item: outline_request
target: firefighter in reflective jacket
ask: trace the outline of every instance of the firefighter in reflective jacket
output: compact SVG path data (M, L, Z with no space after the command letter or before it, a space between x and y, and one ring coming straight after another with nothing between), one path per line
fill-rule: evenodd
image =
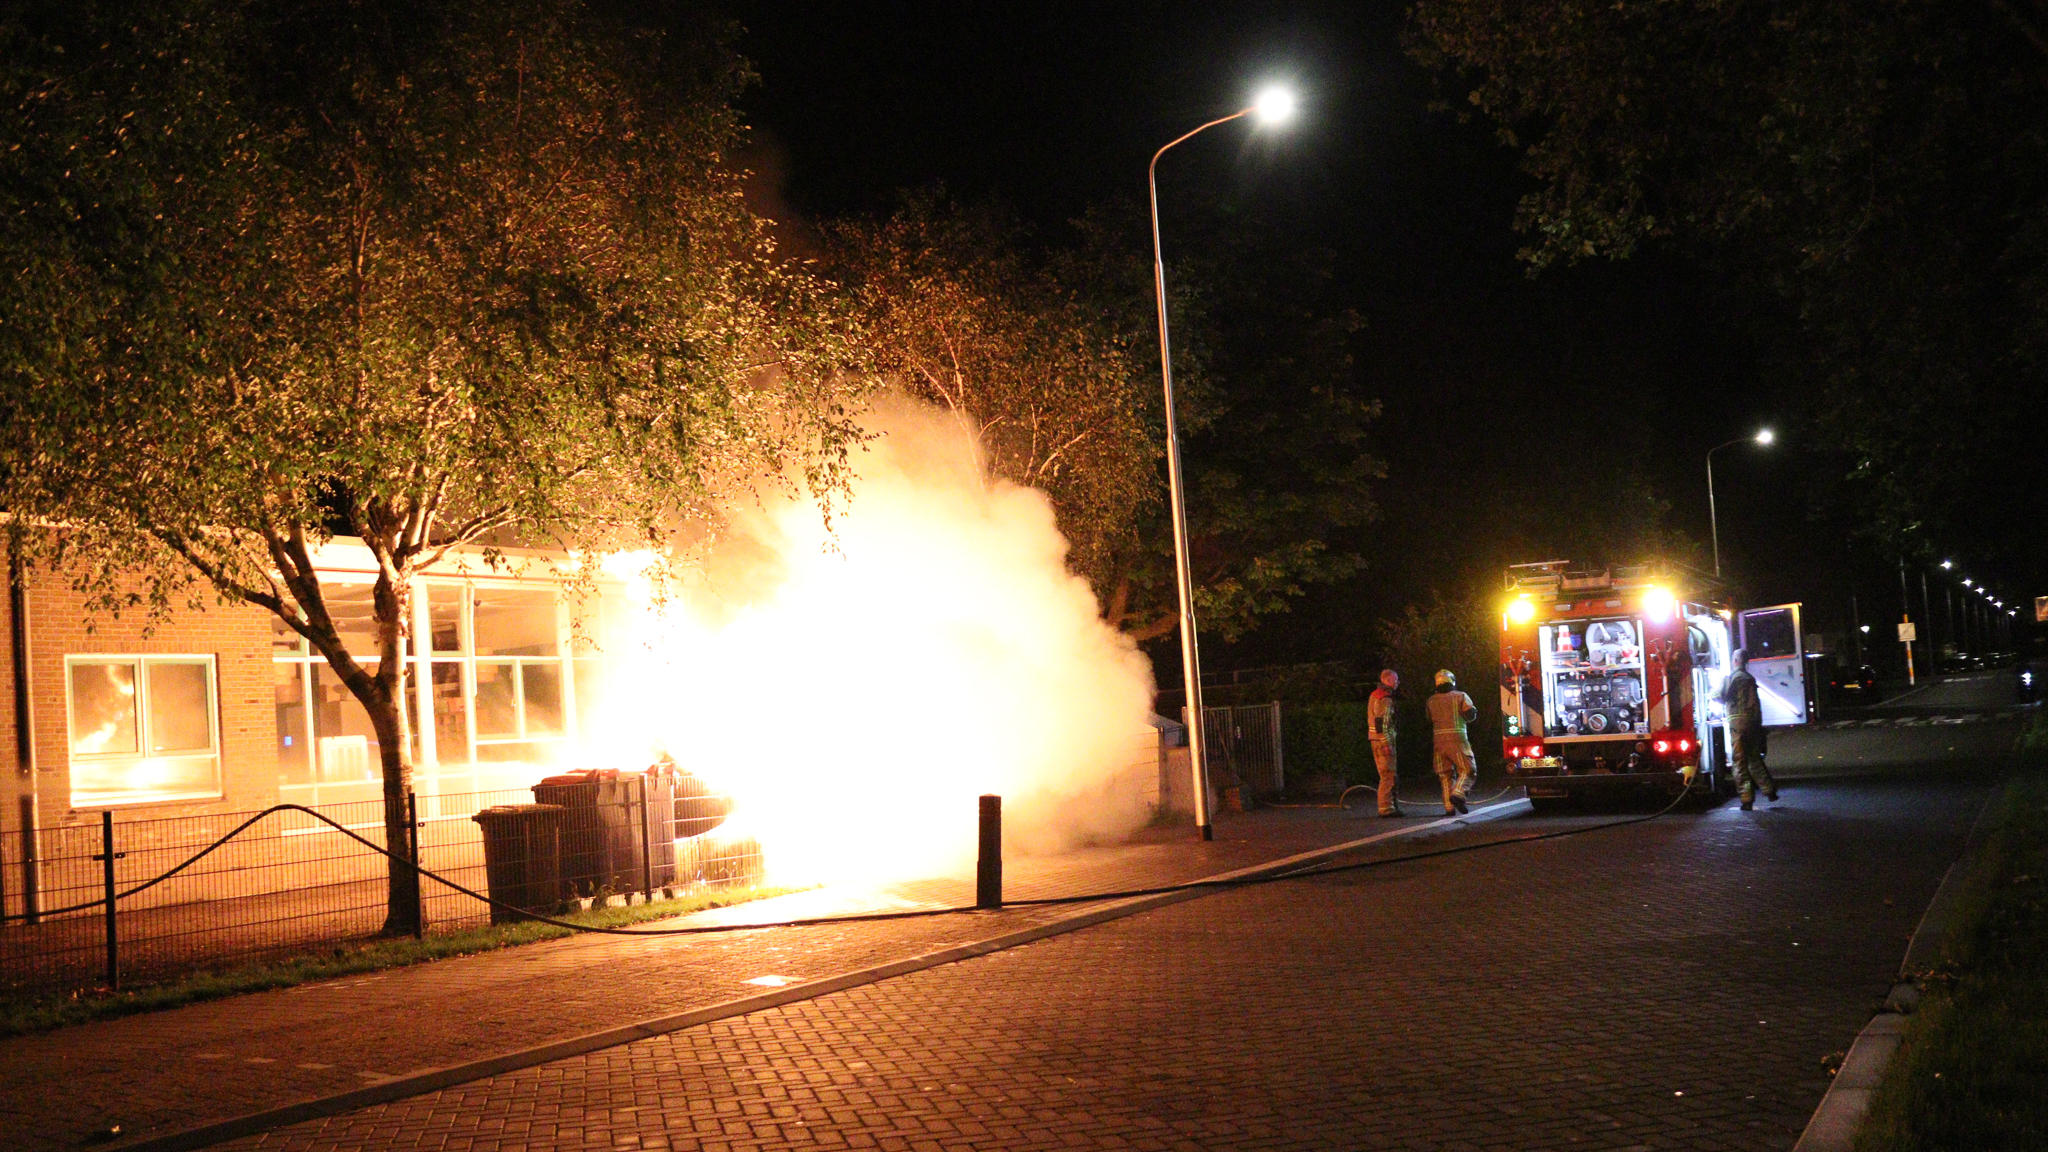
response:
M1380 672L1378 687L1371 693L1368 704L1369 739L1378 775L1378 814L1382 817L1395 817L1401 814L1395 796L1398 778L1396 745L1398 674L1391 669Z
M1435 691L1427 705L1433 728L1433 765L1442 787L1446 813L1464 813L1468 811L1466 799L1476 774L1476 761L1467 736L1467 726L1477 715L1477 710L1470 697L1457 689L1454 673L1441 669L1435 675Z

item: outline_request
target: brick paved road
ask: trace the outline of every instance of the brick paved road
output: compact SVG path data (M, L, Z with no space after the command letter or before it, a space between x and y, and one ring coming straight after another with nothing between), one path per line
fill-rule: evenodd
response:
M241 1141L236 1149L997 1148L1789 1148L1826 1085L1821 1058L1846 1046L1882 998L1918 916L1983 799L1980 781L1922 778L1804 784L1775 809L1744 814L1731 805L1623 829L1230 892L993 955ZM1531 819L1500 821L1462 834L1487 838L1559 824Z
M959 917L684 938L587 936L68 1029L48 1035L0 1040L0 1152L75 1148L92 1133L119 1123L127 1138L143 1137L356 1088L417 1069L454 1064L761 992L745 981L768 974L807 980L974 941L1070 912L1072 908ZM1270 811L1222 820L1216 842L1196 843L1180 828L1151 828L1134 844L1009 863L1007 891L1014 898L1148 886L1194 878L1388 830L1367 811ZM854 905L881 910L973 903L972 880L957 879L898 886L877 894L851 894ZM837 914L850 894L827 890L705 914L707 921Z

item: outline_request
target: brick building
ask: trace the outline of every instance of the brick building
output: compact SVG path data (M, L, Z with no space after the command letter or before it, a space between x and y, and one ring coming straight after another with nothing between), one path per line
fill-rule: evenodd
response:
M15 569L8 596L0 600L12 646L0 672L0 836L95 822L110 808L130 817L251 811L282 801L321 805L381 796L380 749L365 712L322 658L266 610L217 602L149 623L142 615L94 616L64 573L26 565ZM431 640L407 649L407 687L415 731L415 790L424 797L453 797L490 789L523 787L571 758L601 669L594 644L605 611L619 603L613 588L578 597L546 554L508 549L509 563L492 570L475 550L451 558L416 581L411 635ZM374 666L370 553L354 540L336 540L315 557L336 623L352 653ZM0 894L20 892L20 877L0 877Z

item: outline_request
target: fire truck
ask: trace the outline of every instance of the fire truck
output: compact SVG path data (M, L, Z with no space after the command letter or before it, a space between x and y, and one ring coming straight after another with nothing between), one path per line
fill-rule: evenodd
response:
M1709 796L1733 791L1725 710L1720 699L1735 648L1747 649L1767 728L1805 724L1809 712L1798 603L1737 610L1717 582L1675 567L1645 566L1578 569L1566 560L1511 567L1501 618L1500 678L1504 763L1539 812L1561 808L1580 796L1644 788L1675 796L1690 789Z

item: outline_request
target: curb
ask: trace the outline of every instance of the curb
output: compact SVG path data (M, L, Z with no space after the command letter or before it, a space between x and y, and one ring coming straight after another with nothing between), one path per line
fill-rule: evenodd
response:
M346 1113L506 1073L818 997L989 954L1227 890L1201 887L1132 898L997 936L782 988L454 1065L418 1070L342 1093L319 1097L119 1145L119 1152L184 1152L298 1123ZM1459 823L1479 823L1523 809L1517 798L1476 809L1472 813L1393 830L1202 878L1207 882L1263 878L1369 845Z
M1913 977L1937 964L1951 926L1951 914L1982 844L1986 818L2002 799L2009 775L1991 788L1967 836L1961 856L1948 867L1913 934L1883 1011L1866 1024L1852 1043L1841 1066L1794 1147L1793 1152L1850 1152L1882 1076L1903 1040L1908 1024L1907 1015L1917 1006L1920 994Z

